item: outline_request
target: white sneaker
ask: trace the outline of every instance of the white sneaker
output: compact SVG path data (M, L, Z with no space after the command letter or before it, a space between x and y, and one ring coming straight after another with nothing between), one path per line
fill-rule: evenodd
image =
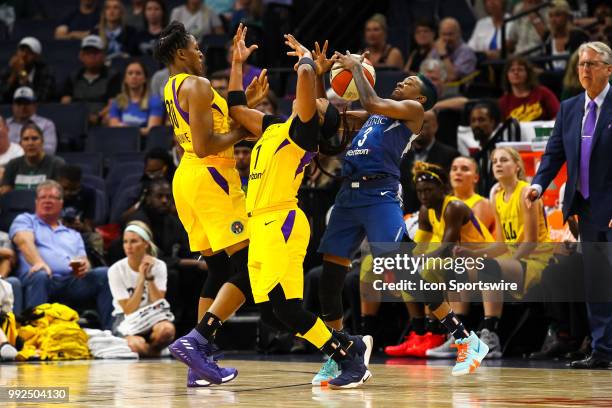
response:
M14 361L18 353L16 349L10 343L6 342L1 344L0 345L0 361Z
M448 335L446 342L439 346L431 349L426 350L426 356L432 358L436 358L447 359L456 358L457 353L456 348L452 348L451 345L454 344L455 340L452 335Z
M498 359L502 357L502 350L500 342L499 337L495 332L490 331L487 329L482 329L480 333L480 338L489 348L489 352L485 358L488 359Z

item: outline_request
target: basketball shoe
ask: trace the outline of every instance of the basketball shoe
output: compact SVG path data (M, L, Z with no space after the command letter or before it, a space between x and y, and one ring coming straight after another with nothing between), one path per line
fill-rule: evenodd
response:
M457 350L457 357L456 364L452 371L452 376L462 376L473 372L477 369L489 350L488 346L471 331L469 337L456 340L454 346Z
M339 367L341 372L339 376L328 381L328 386L332 389L339 389L354 388L359 386L366 382L372 376L365 363L365 357L368 350L368 347L362 336L347 336L352 343L351 347L347 349L349 357L341 362Z
M452 347L453 343L454 345L455 340L450 334L447 339L444 343L437 347L426 350L426 356L432 358L455 358L457 354L457 349Z
M411 355L415 357L425 358L428 350L435 348L441 345L445 342L445 335L439 334L434 334L428 331L422 338L420 342L411 351Z
M214 384L221 384L227 373L222 370L217 364L214 353L218 350L214 344L210 343L194 329L186 335L178 339L168 347L172 355L192 369L195 375L202 379Z
M384 350L385 354L395 357L403 357L414 356L415 348L416 350L425 337L425 335L418 335L413 331L411 331L408 336L405 337L405 341L398 345L392 346L386 346Z
M498 359L502 357L502 348L500 342L499 336L494 332L487 329L482 329L480 333L480 337L483 342L489 347L489 351L486 357L488 359Z
M200 378L195 374L191 368L188 368L188 372L187 387L208 387L212 384L210 382ZM238 373L236 369L232 368L220 368L222 375L223 375L222 380L222 384L230 381L237 377Z
M340 375L340 371L337 363L333 359L329 358L323 365L319 371L314 377L312 381L312 385L317 386L323 386L328 385L329 380L336 378ZM366 346L366 350L364 354L364 363L366 367L368 367L371 354L373 347L373 340L372 336L366 335L362 339Z

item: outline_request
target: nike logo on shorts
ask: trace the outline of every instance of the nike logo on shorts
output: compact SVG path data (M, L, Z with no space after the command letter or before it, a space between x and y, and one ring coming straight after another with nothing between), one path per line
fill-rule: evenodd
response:
M273 221L265 222L264 225L266 226L273 222L277 221L275 220L271 220Z

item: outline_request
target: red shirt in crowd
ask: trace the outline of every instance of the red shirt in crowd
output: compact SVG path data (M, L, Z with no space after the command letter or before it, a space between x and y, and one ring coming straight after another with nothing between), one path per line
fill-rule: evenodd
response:
M545 86L537 85L530 93L527 97L516 97L511 92L503 95L499 101L501 112L503 118L513 117L522 122L541 120L550 120L555 119L560 106L558 98Z

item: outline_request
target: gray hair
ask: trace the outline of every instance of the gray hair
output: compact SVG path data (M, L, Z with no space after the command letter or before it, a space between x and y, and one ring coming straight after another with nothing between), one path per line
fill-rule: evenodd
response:
M428 71L439 69L440 73L440 80L445 83L447 79L447 71L445 66L439 59L433 58L426 58L421 64L419 68L419 72L424 73Z
M36 191L36 196L37 198L40 192L40 191L53 188L58 190L61 199L63 200L64 196L64 192L62 187L57 181L49 179L44 181L37 186Z
M579 47L578 51L578 55L580 55L588 48L594 51L601 56L603 61L607 64L612 65L612 49L606 44L602 42L597 41L593 42L588 42L584 43Z

